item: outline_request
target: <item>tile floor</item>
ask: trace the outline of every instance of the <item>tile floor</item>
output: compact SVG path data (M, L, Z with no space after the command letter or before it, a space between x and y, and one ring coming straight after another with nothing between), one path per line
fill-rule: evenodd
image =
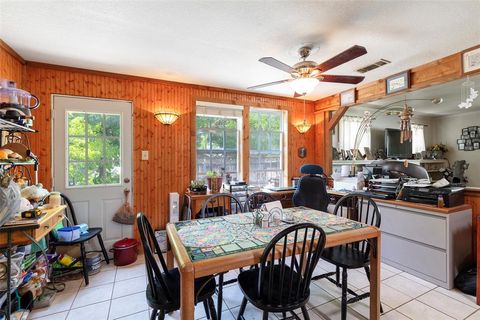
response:
M145 298L146 278L143 260L140 256L135 264L124 267L116 267L111 264L102 268L102 272L90 278L90 285L85 287L82 280L67 281L65 290L58 294L50 307L34 310L28 319L43 320L65 320L84 319L105 320L109 319L136 320L149 320L149 310ZM480 320L480 306L475 305L475 298L461 293L456 290L446 290L383 263L381 293L384 312L382 320L401 320L405 319L426 320L459 319ZM324 279L312 283L310 300L307 306L312 320L327 319L340 319L340 289ZM243 295L235 283L224 288L223 320L235 320ZM368 319L369 303L367 299L348 306L348 319ZM353 269L349 274L350 289L360 292L368 289L369 284L364 273ZM248 304L245 314L247 320L261 319L261 312ZM333 266L321 260L316 270L319 274L332 270ZM205 319L203 304L196 307L196 319ZM166 319L179 319L179 312L167 315ZM231 271L229 277L236 277L236 271ZM269 319L279 319L273 313Z

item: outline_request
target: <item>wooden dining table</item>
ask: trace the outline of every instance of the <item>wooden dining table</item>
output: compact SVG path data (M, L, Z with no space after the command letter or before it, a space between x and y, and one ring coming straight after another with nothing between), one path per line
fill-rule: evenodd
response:
M169 268L173 268L173 258L177 263L181 277L180 315L182 320L193 320L195 303L194 290L194 280L197 278L226 272L258 263L265 247L276 234L291 224L277 220L268 227L261 228L254 224L252 212L232 215L170 223L166 226L169 243L169 248L167 252L167 263ZM321 227L326 233L326 247L330 247L365 240L370 242L370 265L371 269L370 288L370 320L380 319L380 241L381 233L378 228L327 213L303 207L295 207L282 210L285 216L293 217L294 223L311 222Z

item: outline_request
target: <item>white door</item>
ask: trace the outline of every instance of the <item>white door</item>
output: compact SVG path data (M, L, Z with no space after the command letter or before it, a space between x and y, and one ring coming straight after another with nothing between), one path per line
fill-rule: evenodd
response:
M102 236L107 249L116 241L125 237L132 237L133 231L131 226L119 224L112 221L112 217L121 206L124 200L124 189L131 189L132 173L132 103L124 101L53 95L53 186L55 190L66 194L73 203L78 223L86 223L91 227L103 227ZM90 248L99 249L96 241L90 241Z

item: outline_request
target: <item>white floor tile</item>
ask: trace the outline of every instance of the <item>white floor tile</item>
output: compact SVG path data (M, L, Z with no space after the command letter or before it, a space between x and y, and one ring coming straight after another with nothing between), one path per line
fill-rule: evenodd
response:
M357 288L367 288L370 284L370 283L365 273L362 273L356 270L349 270L348 273L347 281L349 286L351 285Z
M381 263L381 265L382 271L383 269L388 270L393 273L396 274L403 272L402 270L396 268L385 263Z
M402 306L396 310L414 320L449 320L454 319L439 311L416 300L413 300Z
M102 271L97 274L90 276L89 277L89 284L90 285L86 286L84 280L82 283L82 287L88 287L88 288L106 284L112 283L116 280L115 279L116 270L110 270L106 271Z
M73 303L72 308L77 308L100 302L106 301L111 299L112 292L113 288L113 283L109 284L88 288L88 287L80 289Z
M37 320L65 320L68 314L68 311L64 311L66 312L57 313L50 315L49 315L42 317L38 317L32 318L31 313L30 315L28 318L28 319Z
M369 318L370 312L370 300L368 297L357 302L349 304L348 305L349 308L354 310L366 318ZM382 305L384 313L390 311L391 309L392 308L385 304Z
M457 300L468 305L473 308L480 309L480 306L476 304L476 297L462 293L460 290L456 289L449 290L441 287L438 287L434 290Z
M380 291L381 301L383 304L388 306L392 308L396 308L403 304L407 303L407 302L412 300L413 298L389 286L382 283Z
M223 288L223 302L224 300L226 306L231 309L240 306L244 296L243 293L240 288L237 284L234 285L226 287Z
M391 310L391 311L385 313L381 315L380 319L383 320L407 320L411 319L395 310Z
M335 298L341 297L341 288L338 287L327 279L322 279L312 282L327 292ZM351 290L356 291L360 290L354 286L349 284L348 286Z
M150 315L148 311L143 311L138 313L137 313L123 317L119 318L119 320L146 320L150 319Z
M420 284L415 281L411 280L400 275L396 275L382 282L388 285L393 288L413 298L415 298L431 290L431 289Z
M148 310L148 306L146 300L146 296L144 292L140 292L135 294L111 300L109 319L115 319L123 317L129 315L141 312L142 311Z
M480 310L478 311L477 311L468 317L466 320L480 320Z
M406 272L402 272L400 275L404 277L414 281L430 289L433 289L437 287L437 285L410 274Z
M55 314L61 312L70 310L73 302L77 294L77 291L68 291L70 292L61 293L56 295L54 300L50 306L48 307L33 310L30 315L30 318L42 317L43 316Z
M341 319L341 302L338 300L334 300L323 305L317 307L309 311L310 319L322 319L337 320ZM347 307L347 319L352 320L356 319L357 320L362 320L367 319L357 312Z
M83 281L83 277L80 279L67 281L63 282L65 283L65 287L62 293L68 292L70 291L77 292L81 286L84 280Z
M141 276L144 276L146 273L145 265L143 263L141 264L134 264L117 268L115 281L118 281L125 280Z
M321 288L315 284L311 282L310 289L310 298L308 302L307 303L307 309L310 309L317 306L321 305L334 299L334 297Z
M119 281L115 282L113 292L112 298L114 299L120 297L140 292L144 292L146 289L146 277L144 276L140 276L142 277L133 278L126 280Z
M263 311L259 309L258 309L249 303L248 303L243 316L245 320L257 320L262 319L263 315ZM239 307L238 307L231 309L231 311L234 317L235 320L238 315L239 311ZM270 313L268 317L269 320L278 320L278 318L272 313ZM222 319L223 320L223 316Z
M417 298L417 300L446 314L456 319L464 319L474 312L476 309L471 307L448 296L442 294L437 291L433 290Z
M110 306L110 301L106 301L104 302L98 303L79 308L70 310L68 314L67 320L83 320L88 319L103 320L107 320Z

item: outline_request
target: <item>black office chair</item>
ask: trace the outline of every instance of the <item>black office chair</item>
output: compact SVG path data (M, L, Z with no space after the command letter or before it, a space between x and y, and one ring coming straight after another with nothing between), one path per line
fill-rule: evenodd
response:
M201 210L201 218L212 217L216 217L228 215L233 214L243 213L243 207L238 199L234 195L223 193L210 196L204 203ZM228 284L235 283L238 279L232 279L224 282L224 273L220 273L218 281L217 304L218 313L216 318L221 319L223 292L223 286Z
M322 173L324 173L323 168L317 165L308 164L302 166L300 172L307 175L300 178L297 189L295 191L292 200L294 206L304 206L313 209L326 212L328 206L329 200L326 187L326 180Z
M242 272L238 277L238 282L244 296L237 319L242 319L248 301L263 311L263 320L268 319L268 312L282 313L285 318L288 311L297 319L294 310L301 309L304 319L310 319L305 306L309 299L311 278L325 244L325 232L319 227L310 223L301 223L284 229L272 239L265 249L261 258L259 268ZM288 249L290 238L296 245ZM291 255L290 259L286 258Z
M83 273L86 287L89 284L88 269L86 261L86 256L85 243L95 237L96 237L98 241L101 248L101 251L107 264L109 264L109 258L106 250L104 244L101 234L103 229L99 227L89 227L88 232L81 235L79 239L69 242L62 241L56 240L54 236L50 236L49 246L51 247L52 252L55 252L56 247L67 246L72 246L79 245L80 247L81 256L79 259L75 259L68 268L62 268L64 269L77 268L72 266L74 266L78 260L81 260L82 264ZM65 210L66 221L68 226L74 225L78 225L78 223L72 202L65 194L61 193L60 194L63 203L68 207ZM47 202L49 196L43 199L43 202Z
M137 225L144 250L146 271L147 272L148 282L146 293L147 303L152 309L151 320L158 319L163 320L166 314L180 309L180 274L178 268L169 270L166 264L152 228L148 220L143 213L137 213ZM216 320L216 316L214 302L212 297L215 291L216 284L213 275L196 279L195 280L194 288L195 292L195 303L199 302L203 302L206 314L208 319ZM160 260L160 267L158 264L156 259Z
M202 218L211 217L215 217L239 213L243 213L243 207L238 199L234 196L230 194L223 193L219 193L211 196L205 200L202 207L200 217Z
M271 202L276 200L271 194L264 192L256 192L247 197L244 206L244 212L252 212L256 209L259 209L264 203Z
M364 268L368 280L370 280L370 245L368 241L363 241L337 246L325 249L322 254L322 258L336 266L336 271L313 277L314 281L321 278L326 278L337 286L342 288L341 319L345 320L347 313L347 304L356 302L370 296L369 292L359 295L348 287L347 279L348 277L347 269L353 269ZM341 198L337 203L334 210L335 215L343 217L380 228L381 216L378 208L376 204L370 197L360 194L352 193ZM347 300L347 293L354 296ZM340 283L340 268L342 268L341 279ZM383 307L380 305L381 312L383 313ZM335 279L330 278L335 275Z

